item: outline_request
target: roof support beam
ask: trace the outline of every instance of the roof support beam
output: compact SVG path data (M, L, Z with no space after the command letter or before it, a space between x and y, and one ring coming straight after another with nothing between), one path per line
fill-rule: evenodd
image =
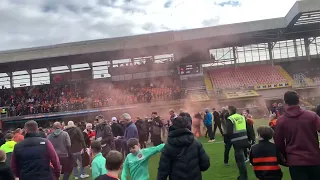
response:
M304 38L305 50L308 61L310 61L311 60L310 55L310 48L309 44L310 46L309 39L308 38Z
M29 74L30 86L32 86L32 71L30 70L26 70L28 73Z
M50 76L52 73L52 68L50 67L48 67L46 68L49 73Z
M272 67L274 64L273 54L272 51L276 43L277 42L269 42L268 45L268 49L269 57L271 61Z
M13 83L14 85L13 78L13 73L11 72L7 72L8 75L10 79L10 87L13 89L14 88Z
M237 53L236 55L237 48L236 47L232 47L233 57L233 59L235 67L239 66L237 64Z

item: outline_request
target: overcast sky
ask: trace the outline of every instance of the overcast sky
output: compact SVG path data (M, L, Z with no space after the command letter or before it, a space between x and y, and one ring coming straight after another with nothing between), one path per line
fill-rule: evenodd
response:
M56 44L68 42L124 36L162 31L187 29L249 21L279 17L285 16L296 0L0 0L0 50L5 50Z

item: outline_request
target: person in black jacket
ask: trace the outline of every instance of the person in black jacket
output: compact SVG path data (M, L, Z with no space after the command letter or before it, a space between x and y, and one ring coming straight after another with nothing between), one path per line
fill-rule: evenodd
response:
M124 136L124 128L125 130L124 126L119 123L116 117L112 117L111 121L112 119L112 122L111 126L112 132L114 137L120 136Z
M139 137L139 141L141 148L146 148L147 135L149 131L148 130L148 125L146 121L142 119L140 118L142 117L137 117L137 119L136 123L135 123L138 130Z
M15 178L12 171L11 171L10 167L6 162L6 153L2 150L0 150L0 180L15 180Z
M1 147L4 143L5 145L6 140L5 142L4 134L0 128L0 145Z
M116 117L112 117L112 122L111 127L112 133L114 137L123 136L124 136L124 128L118 121ZM118 139L114 139L115 147L116 150L120 152L123 152L124 151L123 147L122 143L123 145L121 138L120 140Z
M231 136L226 133L227 127L227 118L229 117L229 113L227 109L228 109L227 107L223 107L220 116L221 123L223 130L223 135L225 147L224 152L224 163L227 167L229 164L229 156L230 150L232 146L231 140Z
M218 127L219 129L219 130L221 134L222 135L223 135L223 131L221 125L220 115L219 112L217 112L215 108L212 109L213 113L213 117L214 125L213 135L215 138L215 134Z
M115 145L114 136L112 132L112 130L110 126L105 120L103 115L99 115L94 119L97 119L99 123L96 127L96 140L100 142L101 142L102 148L102 153L104 157L106 157L110 150L114 150L115 149Z
M163 143L161 137L161 128L163 127L163 123L160 119L160 118L157 114L157 112L152 112L152 125L151 130L152 128L151 133L151 141L153 142L154 146L157 146Z
M206 153L201 143L196 139L191 131L187 127L188 125L187 120L183 117L179 116L172 121L172 126L170 127L167 142L163 150L159 163L158 173L157 180L167 180L168 175L170 180L175 180L179 179L188 180L202 180L201 172L206 171L210 166L210 161L209 157Z
M65 130L69 135L71 142L71 148L70 148L73 158L74 167L73 172L75 177L80 178L86 178L90 176L86 174L85 171L84 167L82 165L82 155L81 151L82 151L86 152L86 148L87 148L83 134L83 133L79 127L76 127L73 121L69 121L68 124L68 125ZM79 173L78 167L80 167L80 171ZM81 163L79 164L79 166L77 162Z
M268 140L272 139L274 132L271 127L265 126L260 126L257 130L260 139L259 143L253 146L252 147L250 154L250 162L253 166L256 177L261 180L281 180L283 175L280 167L279 164L283 165L285 164L283 160L282 156L277 150L275 144L272 143Z

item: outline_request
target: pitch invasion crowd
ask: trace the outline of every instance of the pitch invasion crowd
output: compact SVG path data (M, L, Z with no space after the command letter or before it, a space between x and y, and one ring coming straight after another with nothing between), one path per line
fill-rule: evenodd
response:
M315 180L320 179L320 154L318 134L320 130L320 105L314 112L301 109L299 105L299 95L293 91L288 91L284 96L285 105L283 115L277 110L270 115L269 126L261 126L257 128L258 144L255 140L254 121L248 110L239 113L234 106L225 107L219 112L214 109L198 113L193 117L188 113L181 110L179 115L172 110L168 111L171 118L167 121L162 120L155 111L150 118L143 119L137 116L134 123L130 114L125 113L121 116L119 122L116 117L106 121L102 115L97 116L93 124L89 123L78 127L70 120L66 126L57 121L47 133L41 131L35 121L30 121L25 124L24 130L18 129L14 132L6 133L0 149L0 179L10 180L17 178L24 180L50 180L59 179L61 175L63 180L68 180L73 171L76 180L90 177L84 172L84 167L89 166L92 172L92 178L99 180L116 180L119 176L122 180L128 177L133 180L149 180L148 164L149 158L156 154L161 152L158 171L157 180L164 180L168 179L202 180L201 172L208 170L210 163L214 158L207 155L201 143L196 137L200 136L200 122L202 121L207 130L210 144L215 141L215 132L218 127L223 136L225 145L224 160L225 165L229 166L229 152L233 146L235 159L239 172L238 180L248 180L247 169L245 164L248 160L253 167L256 177L261 180L282 180L282 173L280 165L289 167L290 174L292 180ZM168 136L164 145L162 135L168 131ZM153 147L146 147L149 140L153 143ZM275 143L269 142L273 137Z

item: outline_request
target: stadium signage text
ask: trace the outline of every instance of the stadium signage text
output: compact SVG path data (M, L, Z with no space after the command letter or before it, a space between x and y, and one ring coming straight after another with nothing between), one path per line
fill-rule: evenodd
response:
M291 85L291 83L275 83L273 84L265 84L255 85L254 88L256 90L263 90L270 89L283 88L290 87Z
M239 98L250 97L255 97L260 96L256 91L252 90L244 90L244 91L228 92L223 93L225 94L226 98L231 99Z

